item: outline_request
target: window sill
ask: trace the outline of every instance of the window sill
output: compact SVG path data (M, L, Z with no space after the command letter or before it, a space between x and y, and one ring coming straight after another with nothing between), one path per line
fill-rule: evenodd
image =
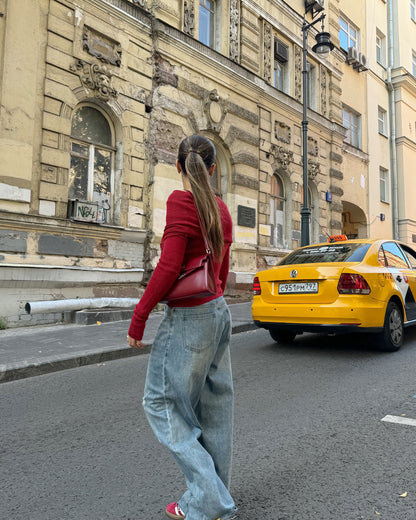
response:
M348 143L344 143L343 146L342 150L350 154L360 158L362 160L366 162L369 162L369 157L368 153L365 152L359 148L352 145Z
M112 229L124 229L123 227L115 225L109 223L105 223L93 221L90 221L80 220L69 217L67 220L71 222L71 223L87 225L91 225L95 227L100 227Z

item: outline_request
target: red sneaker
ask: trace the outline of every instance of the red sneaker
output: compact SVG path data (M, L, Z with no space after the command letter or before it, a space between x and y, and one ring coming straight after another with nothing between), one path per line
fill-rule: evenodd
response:
M185 518L185 514L183 512L180 508L177 502L174 502L169 504L166 508L166 515L170 518L178 520L184 519Z

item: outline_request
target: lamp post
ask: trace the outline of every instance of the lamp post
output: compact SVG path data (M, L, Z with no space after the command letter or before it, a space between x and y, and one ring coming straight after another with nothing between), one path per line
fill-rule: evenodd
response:
M301 210L301 246L309 245L310 241L309 231L309 227L311 212L309 207L308 194L308 144L307 140L308 124L307 114L309 86L309 73L307 65L307 42L308 32L310 28L320 21L322 21L322 31L317 34L315 38L317 43L311 49L322 57L327 57L334 47L330 40L330 34L324 31L324 26L323 22L326 15L322 14L319 18L309 23L306 22L305 14L302 27L303 39L303 64L302 68L303 86L303 99L302 144L303 172L303 202Z

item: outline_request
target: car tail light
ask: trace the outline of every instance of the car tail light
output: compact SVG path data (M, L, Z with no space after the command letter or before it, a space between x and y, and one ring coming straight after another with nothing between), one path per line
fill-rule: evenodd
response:
M261 295L261 288L260 283L258 277L255 277L253 283L253 294L256 295Z
M341 294L370 294L371 290L368 284L362 275L358 274L350 273L343 273L340 278L338 284L338 292Z

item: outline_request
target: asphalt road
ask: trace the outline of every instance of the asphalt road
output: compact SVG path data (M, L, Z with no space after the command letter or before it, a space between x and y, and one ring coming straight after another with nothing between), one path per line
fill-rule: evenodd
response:
M416 419L416 332L408 333L405 346L398 353L380 354L371 348L365 338L303 336L291 346L276 346L264 330L236 334L231 340L236 396L235 425L235 450L232 492L240 509L239 520L416 520L416 426L382 422L382 418L389 415ZM2 384L0 388L0 519L5 520L156 520L165 518L163 511L167 503L178 498L184 489L183 480L170 456L154 439L140 406L148 355L99 364Z

